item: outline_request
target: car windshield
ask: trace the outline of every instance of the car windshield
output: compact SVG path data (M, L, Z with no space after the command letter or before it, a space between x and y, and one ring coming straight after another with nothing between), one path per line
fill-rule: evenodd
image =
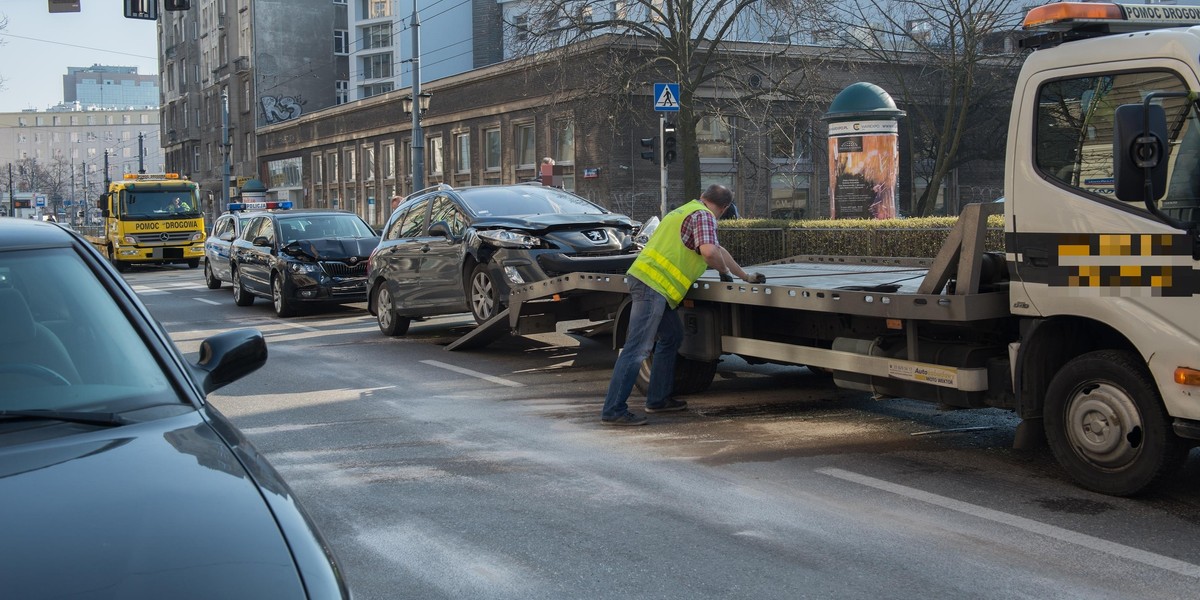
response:
M607 213L604 209L576 195L554 188L545 188L530 186L517 186L513 187L462 189L460 193L471 213L481 217L499 217L550 214L580 214L593 215Z
M149 219L175 216L193 218L201 216L197 204L191 190L128 190L120 194L120 211L124 217L132 219Z
M358 238L375 237L375 233L361 218L352 214L327 214L323 215L298 215L278 218L281 238L284 245L296 241L336 238Z
M0 251L0 330L4 336L0 349L0 410L41 410L107 412L122 412L155 404L183 402L165 373L118 304L73 249Z

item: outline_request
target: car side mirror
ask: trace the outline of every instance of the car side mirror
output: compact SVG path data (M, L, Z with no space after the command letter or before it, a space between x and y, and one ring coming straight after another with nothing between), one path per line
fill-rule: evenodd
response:
M430 226L429 231L429 235L432 236L440 235L448 239L453 240L454 238L446 221L437 221Z
M1113 169L1115 194L1118 199L1127 202L1155 202L1165 194L1168 161L1166 110L1160 105L1128 104L1118 106L1114 113L1113 152Z
M226 242L232 242L235 238L234 232L225 232L219 236L219 239Z
M201 343L198 362L190 366L200 383L202 391L207 394L239 379L264 366L268 356L266 342L261 332L256 329L247 328L228 331L209 337Z
M252 241L252 245L258 247L272 247L272 241L268 237L264 236L256 236Z

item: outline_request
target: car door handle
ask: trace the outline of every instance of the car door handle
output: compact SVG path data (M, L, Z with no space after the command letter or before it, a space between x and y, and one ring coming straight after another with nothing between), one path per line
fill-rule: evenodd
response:
M1025 249L1024 254L1025 262L1031 266L1036 267L1049 267L1049 255L1047 251L1043 249Z
M422 253L426 253L430 251L430 246L427 244L423 244L423 245L420 250Z

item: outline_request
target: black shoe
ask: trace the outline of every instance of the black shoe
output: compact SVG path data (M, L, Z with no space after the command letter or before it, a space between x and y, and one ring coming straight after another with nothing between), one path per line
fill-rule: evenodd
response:
M646 425L648 421L646 417L630 412L624 414L614 419L601 419L602 425L621 426L635 426Z
M670 412L677 411L686 410L687 406L687 402L670 398L661 406L654 407L647 405L645 409L648 413Z

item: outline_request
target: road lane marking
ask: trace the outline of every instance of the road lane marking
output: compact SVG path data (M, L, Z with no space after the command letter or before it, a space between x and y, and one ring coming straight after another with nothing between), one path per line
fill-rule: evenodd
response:
M471 370L434 360L422 360L421 363L441 368L506 386L511 387L525 387L520 383Z
M820 468L816 472L829 476L902 496L986 520L1017 528L1032 533L1048 537L1193 578L1200 578L1200 566L1161 555L1044 523L946 497L837 468Z
M195 297L191 299L201 302L212 305L220 305L223 303L203 298Z

